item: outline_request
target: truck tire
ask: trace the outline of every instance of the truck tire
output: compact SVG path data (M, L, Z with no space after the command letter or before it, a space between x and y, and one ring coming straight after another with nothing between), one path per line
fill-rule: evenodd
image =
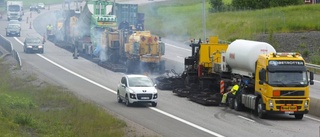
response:
M294 117L295 115L295 119L302 119L304 115L305 114L295 114Z
M263 119L267 116L266 115L263 111L263 103L261 98L260 97L256 108L257 114L259 118Z
M234 109L234 100L236 99L232 98L228 98L228 105L230 109Z
M243 105L240 100L240 96L238 96L234 99L233 103L234 101L234 108L236 111L240 111L243 110Z

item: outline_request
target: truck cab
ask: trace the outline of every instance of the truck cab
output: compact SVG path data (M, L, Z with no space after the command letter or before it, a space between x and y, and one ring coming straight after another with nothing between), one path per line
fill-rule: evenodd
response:
M7 1L7 19L8 21L13 20L17 20L21 21L22 19L23 14L24 16L23 3L22 1Z
M299 53L271 53L267 55L260 55L257 61L255 77L256 77L255 84L255 93L258 97L258 111L259 117L264 117L265 114L270 113L282 113L294 115L297 119L301 119L304 114L308 113L310 104L309 91L309 84L313 86L313 74L311 71L308 76L308 71L305 65L305 61L304 60ZM308 80L310 75L310 81Z

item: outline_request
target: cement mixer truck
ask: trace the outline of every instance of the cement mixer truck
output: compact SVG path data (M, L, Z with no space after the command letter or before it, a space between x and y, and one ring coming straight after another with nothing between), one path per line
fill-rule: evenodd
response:
M310 105L309 92L309 85L313 85L313 73L307 70L304 60L299 53L277 53L275 49L268 43L248 40L236 40L230 44L220 43L217 37L211 37L208 42L191 43L192 51L192 56L185 58L185 69L180 78L184 82L184 86L173 88L173 92L181 96L185 96L195 102L205 105L219 105L222 95L221 93L226 92L231 85L231 81L235 79L239 80L239 90L234 98L229 98L227 102L229 107L238 111L242 110L246 108L253 110L260 118L264 118L269 114L287 114L294 115L296 119L302 119L304 114L308 113ZM173 82L172 85L177 85L182 82Z

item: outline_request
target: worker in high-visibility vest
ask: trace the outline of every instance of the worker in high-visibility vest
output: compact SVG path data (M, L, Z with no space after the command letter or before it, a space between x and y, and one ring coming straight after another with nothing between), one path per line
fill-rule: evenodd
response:
M238 81L235 79L232 81L233 86L228 92L224 93L221 101L221 105L224 106L227 104L227 99L233 97L235 97L236 94L239 89Z
M48 25L47 26L47 34L51 34L51 32L53 28L54 27L50 24Z

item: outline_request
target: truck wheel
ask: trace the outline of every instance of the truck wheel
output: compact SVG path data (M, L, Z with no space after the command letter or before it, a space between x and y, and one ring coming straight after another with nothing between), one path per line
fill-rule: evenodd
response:
M117 94L117 99L118 103L122 103L123 102L119 94L119 91Z
M295 114L294 117L295 115L295 119L302 119L304 115L305 114Z
M150 103L152 104L152 107L156 107L157 105L157 103L155 102Z
M260 97L259 99L256 110L257 110L258 117L262 119L266 117L266 115L263 111L263 105L262 100Z
M240 101L239 97L236 97L236 99L234 99L233 103L234 101L234 109L237 111L241 111L243 108L243 106L241 102Z
M228 98L228 105L230 109L234 109L234 100L236 99L232 98Z
M131 104L129 100L127 95L126 95L125 100L125 104L128 108L129 106L130 108Z

